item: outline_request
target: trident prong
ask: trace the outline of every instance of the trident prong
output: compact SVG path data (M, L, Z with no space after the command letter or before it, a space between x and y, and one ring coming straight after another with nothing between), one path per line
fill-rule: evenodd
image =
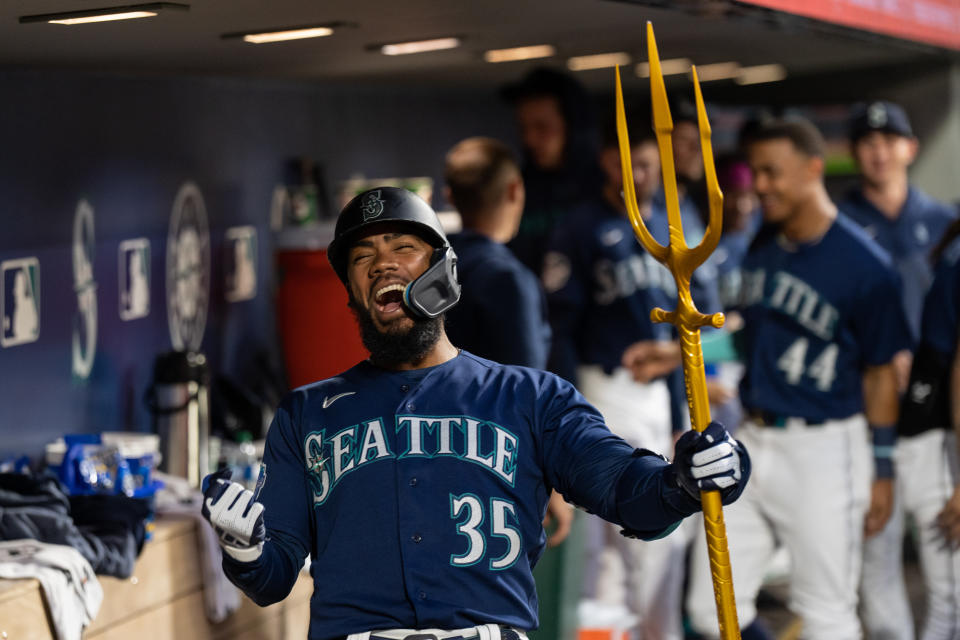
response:
M677 309L671 312L658 308L652 310L651 319L655 322L666 322L676 326L679 335L688 402L693 428L701 432L711 422L700 336L700 326L723 327L723 313L706 315L697 311L690 292L690 280L695 269L707 259L717 246L721 234L723 197L717 181L711 144L711 132L695 66L692 73L695 91L698 122L709 202L709 220L704 237L696 247L688 248L683 233L672 148L673 125L652 24L647 21L647 40L654 127L658 143L669 227L669 243L666 247L657 242L646 227L637 204L619 68L616 72L616 113L625 203L632 226L641 245L656 259L668 268L676 281L678 294ZM730 563L720 495L718 491L700 492L721 637L724 640L738 640L740 636L737 620Z

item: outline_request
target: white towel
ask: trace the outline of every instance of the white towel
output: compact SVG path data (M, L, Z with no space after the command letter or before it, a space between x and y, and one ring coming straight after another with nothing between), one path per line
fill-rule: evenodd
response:
M98 612L103 600L103 590L89 562L76 550L70 546L47 544L31 539L22 539L0 542L0 578L35 578L39 580L44 593L58 640L80 640L83 629L90 624Z

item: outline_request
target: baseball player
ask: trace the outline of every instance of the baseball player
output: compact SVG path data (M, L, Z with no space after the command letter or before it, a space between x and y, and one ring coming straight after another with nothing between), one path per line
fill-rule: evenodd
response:
M923 309L919 344L914 355L909 384L901 405L896 455L897 465L897 490L901 495L901 502L916 521L917 546L927 593L926 619L920 627L922 640L943 640L960 636L960 589L955 576L960 575L960 554L956 552L959 531L957 517L960 512L960 487L958 483L956 437L949 425L959 426L957 407L960 364L957 360L957 331L960 321L960 245L956 238L960 231L960 223L953 223L934 252L935 274ZM873 615L868 628L878 638L881 632L888 632L886 637L913 638L913 628L905 629L902 622L891 617L896 609L881 616ZM899 560L899 550L894 559Z
M543 369L547 364L551 332L547 317L546 301L537 276L523 265L504 245L516 234L524 204L523 180L512 153L505 144L489 138L470 138L460 142L449 151L446 158L445 178L449 200L460 214L463 225L462 231L449 237L458 258L458 278L466 288L458 304L447 313L447 333L454 343L480 356L500 362ZM498 300L496 306L490 304L490 300Z
M586 399L600 411L611 430L634 446L668 451L672 444L672 422L670 389L663 375L677 368L677 361L666 360L667 369L637 380L632 362L635 353L653 348L673 349L670 325L653 325L648 314L653 307L673 308L677 293L672 275L636 241L622 196L622 175L616 132L611 128L599 156L606 183L598 197L576 210L556 231L547 254L543 274L554 332L554 362L557 372L575 383ZM680 640L685 536L676 534L642 546L622 538L614 525L592 518L588 523L589 550L584 580L584 610L598 604L604 612L621 611L637 619L635 637ZM641 213L649 221L653 216L653 197L660 185L660 161L656 140L649 128L630 133L634 181ZM601 560L603 548L610 549L624 569L611 572ZM659 219L651 225L664 237L667 233ZM685 402L679 386L680 404Z
M535 273L539 273L550 234L575 206L591 196L599 189L602 177L596 163L596 134L589 95L581 83L570 75L555 69L541 67L532 70L518 82L505 87L501 94L513 108L524 155L523 177L526 193L525 206L518 232L508 245L520 261Z
M342 210L327 255L346 288L371 358L336 376L295 390L281 403L267 437L263 467L254 493L220 476L211 479L202 511L223 540L223 571L260 606L286 597L308 555L314 583L309 638L368 640L517 639L537 625L537 603L531 571L544 547L543 517L549 493L553 487L571 501L621 525L627 534L648 539L664 535L700 507L699 489L718 487L725 502L737 499L750 473L747 452L716 423L703 433L689 432L678 443L673 464L648 451L635 449L609 432L600 415L570 384L547 372L495 363L456 349L443 332L443 313L459 299L454 255L431 207L406 191L383 186L360 194Z
M893 486L892 446L898 409L893 356L910 345L909 331L899 299L899 282L887 256L829 200L823 182L823 139L813 125L801 120L765 122L754 134L747 153L765 222L742 264L741 310L745 324L741 334L745 371L740 390L747 419L737 432L752 450L758 478L737 504L725 512L739 621L745 626L756 618L755 600L767 563L777 541L787 547L792 560L789 607L803 619L803 637L821 640L861 638L861 629L856 610L863 537L877 533L890 515ZM687 607L697 632L710 634L717 625L706 554L695 544ZM873 465L868 427L873 434Z
M960 224L954 222L934 252L935 274L923 308L920 342L915 352L908 389L902 400L896 456L898 468L898 492L902 492L902 502L915 519L919 556L926 589L926 618L921 626L921 640L945 640L960 637L960 586L955 578L960 574L960 554L956 551L960 537L960 478L958 474L956 429L960 424L957 399L960 395L960 362L957 358L957 338L960 318ZM887 617L882 619L898 632L895 637L913 637L913 629L899 631L900 623Z
M932 249L956 215L952 210L908 183L908 168L916 156L918 145L905 111L897 104L880 101L854 107L850 123L852 151L862 174L860 187L852 191L840 208L862 226L890 254L902 280L902 299L915 340L919 330L924 297L933 277L929 256ZM905 501L912 494L903 483L934 473L934 468L924 465L924 460L937 454L939 445L929 438L922 440L932 449L924 455L915 450L922 445L913 432L901 433L896 446L899 472L892 517L882 532L866 542L861 591L864 621L869 637L913 640L914 626L903 578L902 551L906 514L915 514L916 506ZM910 370L910 352L904 352L897 357L902 392ZM927 481L934 484L938 479L932 475ZM928 591L938 587L933 584L927 584Z

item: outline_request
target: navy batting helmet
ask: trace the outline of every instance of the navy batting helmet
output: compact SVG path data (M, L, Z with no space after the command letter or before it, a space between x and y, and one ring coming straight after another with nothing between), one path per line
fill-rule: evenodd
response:
M410 232L422 238L435 248L431 265L420 277L408 284L404 293L404 302L409 309L424 317L435 317L453 306L460 299L460 288L456 272L456 256L449 244L436 213L426 202L406 189L391 187L380 187L361 192L345 206L338 218L333 239L327 249L328 260L342 282L347 283L347 258L352 244L368 229L374 225L385 223L398 223L410 228Z

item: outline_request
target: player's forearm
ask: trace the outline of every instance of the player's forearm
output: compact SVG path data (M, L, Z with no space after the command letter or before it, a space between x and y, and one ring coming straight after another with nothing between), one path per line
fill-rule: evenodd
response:
M617 522L638 538L649 540L656 539L670 532L684 518L701 510L701 504L678 486L672 486L666 480L666 471L670 464L656 455L636 457L621 475L616 488L616 508Z
M884 365L870 367L864 372L863 382L865 414L870 425L895 425L897 421L899 408L899 395L897 389L897 379L892 362Z
M896 371L892 363L868 368L864 373L863 382L865 413L872 430L875 473L877 479L891 479L894 475L893 450L896 439L896 426L899 410L899 397Z
M297 579L302 562L297 561L295 555L288 550L275 537L265 542L262 554L256 561L247 563L239 562L224 553L222 566L225 574L231 582L244 592L250 599L260 606L266 606L281 601L289 594Z

